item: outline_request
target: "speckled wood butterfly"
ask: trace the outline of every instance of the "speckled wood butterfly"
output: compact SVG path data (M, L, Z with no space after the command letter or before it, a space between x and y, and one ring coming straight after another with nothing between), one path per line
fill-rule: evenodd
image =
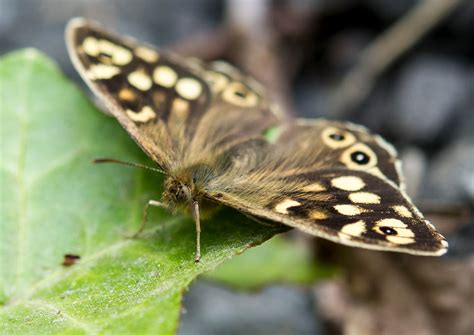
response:
M363 127L344 122L301 119L285 122L260 85L225 62L204 63L194 59L184 59L128 38L109 33L96 23L82 19L74 19L68 25L66 35L69 52L74 64L85 80L135 141L166 176L162 202L152 200L147 204L187 210L194 216L197 230L196 261L200 258L199 236L200 232L199 210L219 203L230 206L260 221L282 223L313 235L346 245L370 249L404 252L417 255L443 255L447 249L447 242L414 206L404 191L404 186L396 153L392 146Z

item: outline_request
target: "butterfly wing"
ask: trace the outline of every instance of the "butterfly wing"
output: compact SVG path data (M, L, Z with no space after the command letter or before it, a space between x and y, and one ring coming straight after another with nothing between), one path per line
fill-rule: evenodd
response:
M142 149L163 169L171 174L182 166L188 166L209 160L239 143L257 139L265 129L279 122L278 117L258 85L230 66L220 62L205 64L195 59L184 59L172 54L159 51L152 47L129 38L116 35L107 31L98 23L79 18L71 20L66 30L66 39L70 56L74 64L86 82Z
M446 242L419 213L404 193L396 155L390 145L358 126L324 121L301 121L285 128L276 140L269 138L267 132L279 129L280 117L259 85L224 63L205 64L193 59L182 59L131 39L117 36L106 31L96 23L82 19L75 19L68 25L66 36L69 52L76 67L89 85L142 149L163 169L172 174L182 169L192 168L200 189L210 198L259 217L283 223L340 243L368 248L400 251L418 254L440 255L446 250Z
M405 193L398 162L394 149L381 138L368 132L365 128L345 123L325 121L301 121L286 128L275 142L259 149L264 151L246 171L232 168L223 175L213 179L206 188L210 197L257 217L282 223L302 230L308 233L347 245L371 249L388 250L421 255L442 255L447 249L447 242L419 212Z

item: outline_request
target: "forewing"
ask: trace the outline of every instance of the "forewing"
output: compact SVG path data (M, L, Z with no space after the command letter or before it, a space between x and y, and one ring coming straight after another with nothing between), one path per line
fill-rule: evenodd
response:
M255 143L265 142L265 132L281 123L281 114L276 106L272 104L263 88L250 77L246 76L229 64L221 61L217 61L206 65L203 77L208 83L212 93L212 101L207 111L195 126L193 135L190 144L186 149L185 162L189 165L206 161L215 168L222 163L222 156L230 156L243 148L246 149L255 145Z
M398 160L392 147L380 138L368 132L365 128L345 123L325 121L311 122L302 120L286 128L277 141L262 148L266 152L249 170L236 172L231 169L223 176L210 182L208 188L209 196L254 216L286 224L317 236L348 245L371 249L390 250L422 255L441 255L447 250L447 243L443 238L415 207L403 190ZM232 181L226 179L226 175L231 176Z
M188 166L206 161L212 161L213 157L228 150L237 144L259 137L266 128L278 123L278 119L256 84L225 63L204 64L196 59L188 58L184 59L172 54L160 51L150 46L126 37L116 35L105 30L99 24L83 19L74 19L68 24L66 38L69 52L74 64L84 79L143 150L164 169L170 172L182 166Z
M210 99L210 94L207 84L186 64L176 57L162 53L151 47L137 42L129 38L120 37L108 32L94 22L82 19L74 19L69 24L66 31L66 39L71 59L83 78L137 143L153 159L164 169L169 169L172 162L177 159L177 143L181 134L174 134L169 124L179 122L188 115L198 118L206 109Z

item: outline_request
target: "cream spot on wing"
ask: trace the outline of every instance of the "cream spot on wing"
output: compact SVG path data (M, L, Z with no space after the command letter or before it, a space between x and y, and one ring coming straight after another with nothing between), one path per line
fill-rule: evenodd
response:
M155 118L156 116L155 112L148 106L144 106L141 110L140 112L136 113L131 110L127 110L127 114L132 121L144 123L149 121Z
M115 49L119 46L108 40L102 39L98 41L100 50L103 53L111 56L114 53Z
M394 228L406 228L407 226L403 221L393 218L388 218L380 220L376 223L376 226L382 226Z
M90 37L85 38L82 44L84 52L88 55L94 57L98 56L100 53L99 44L97 40L97 39L94 38L89 36Z
M179 98L175 98L173 101L172 106L172 113L179 117L180 119L185 118L187 117L189 110L189 102L185 100Z
M227 62L225 61L219 60L215 60L217 61L212 61L210 64L212 68L220 72L227 74L232 77L236 77L240 75L240 72L233 66Z
M159 53L154 50L150 48L141 46L137 46L134 50L135 55L140 58L150 63L156 62L159 58Z
M120 73L120 68L117 67L112 65L98 64L92 64L88 70L88 75L90 79L96 80L109 79L116 75Z
M375 204L380 204L381 197L376 194L368 192L355 192L357 193L353 193L349 194L349 199L354 203Z
M218 93L222 91L226 86L228 84L229 80L226 76L220 73L212 71L209 71L205 73L205 78L209 83L213 92Z
M328 218L328 214L321 210L312 210L309 215L310 217L311 218L315 220L324 220Z
M284 199L284 200L277 204L274 208L276 212L283 214L288 214L288 208L293 207L300 206L301 204L297 201L289 199Z
M359 221L349 224L344 225L341 230L340 233L352 236L359 237L364 233L366 232L366 225L364 221L363 220L359 220Z
M331 180L332 185L337 188L342 190L349 191L357 191L363 188L365 185L364 181L360 178L355 176L341 176L343 177L338 177Z
M404 237L400 236L396 235L398 236L386 236L386 240L393 243L398 244L410 244L415 242L415 239L411 237Z
M412 238L416 235L414 233L411 229L405 228L395 228L397 232L397 236L399 237Z
M176 72L171 68L168 66L159 66L154 70L153 75L153 79L155 83L159 85L164 87L169 88L173 87L176 83L178 76Z
M134 92L131 90L127 88L122 88L119 92L118 96L120 100L129 102L134 101L136 97Z
M401 216L405 217L410 218L413 216L411 212L410 212L408 208L402 205L395 205L397 206L392 206L392 209Z
M194 100L199 97L202 91L202 87L201 83L197 80L193 78L180 78L176 84L175 88L179 95L188 100Z
M338 205L334 206L334 208L336 211L343 215L350 216L358 215L365 211L363 208L353 205Z
M122 65L122 66L127 64L131 61L133 57L131 52L128 50L124 48L117 48L115 52L112 55L112 59L113 63L118 65Z
M110 41L103 39L99 41L99 48L101 52L110 56L111 56L113 63L119 65L123 65L122 66L127 64L132 60L133 56L131 52L127 49Z
M314 183L307 185L302 188L303 191L308 192L319 192L324 191L326 190L324 186L319 183L315 182L317 183Z
M146 91L150 89L152 85L152 81L149 75L147 74L142 70L137 70L129 74L127 78L130 84L136 88L143 91Z

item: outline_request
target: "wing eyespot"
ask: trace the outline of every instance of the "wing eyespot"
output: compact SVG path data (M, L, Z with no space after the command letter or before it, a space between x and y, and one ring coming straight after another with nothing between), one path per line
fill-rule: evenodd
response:
M365 165L369 163L370 161L370 157L365 152L361 151L356 151L352 153L351 153L350 157L353 162L359 165Z
M334 127L329 127L324 129L321 135L324 143L330 147L334 149L339 149L347 147L354 143L356 140L355 136L351 133L347 131Z
M222 94L222 98L227 102L242 107L252 107L257 105L258 101L258 97L256 93L255 93L243 84L239 82L232 82L225 88Z
M401 245L404 244L410 244L415 242L415 235L413 231L408 227L406 223L398 219L392 218L387 218L378 221L372 229L377 233L384 236L388 242Z
M362 143L357 143L344 151L341 156L340 161L347 167L351 169L358 170L366 170L371 168L377 165L377 156L373 150L366 145Z
M134 49L134 54L138 57L149 63L154 63L158 61L159 57L159 56L158 52L151 48L150 48L143 46L139 46Z
M385 226L381 226L377 228L386 235L397 235L398 233L395 229L390 227Z

